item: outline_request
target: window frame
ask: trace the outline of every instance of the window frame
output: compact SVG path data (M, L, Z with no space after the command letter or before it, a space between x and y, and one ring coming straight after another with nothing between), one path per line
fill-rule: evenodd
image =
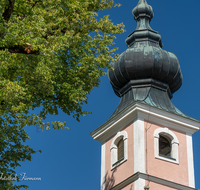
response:
M126 161L128 157L127 150L127 138L128 140L127 132L125 131L120 131L122 132L118 132L113 139L110 147L111 157L111 170L115 168L119 165ZM118 159L118 148L117 146L118 144L121 139L123 139L124 143L124 158L120 159L119 161Z
M170 162L174 163L179 164L179 149L178 151L179 142L175 134L167 128L159 128L155 130L154 135L154 144L155 158L156 158ZM161 135L165 136L169 138L171 142L171 157L164 156L159 154L159 135Z

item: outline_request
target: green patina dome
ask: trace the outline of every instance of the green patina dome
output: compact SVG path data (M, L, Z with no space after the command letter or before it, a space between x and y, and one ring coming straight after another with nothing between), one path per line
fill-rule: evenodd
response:
M145 84L144 80L149 81L150 78L158 82L166 84L168 87L168 93L170 98L172 97L171 93L172 94L180 88L182 84L182 75L178 59L175 54L164 50L162 48L161 36L157 32L152 29L149 24L153 16L153 10L151 6L147 4L146 0L140 0L137 6L132 11L134 18L137 22L137 27L135 31L129 35L126 41L128 47L126 51L122 53L119 59L114 63L112 65L114 69L108 71L108 75L113 88L116 94L120 97L125 93L123 89L127 89L127 85L132 88L139 85L136 81L143 80L143 85ZM149 82L146 83L149 84Z

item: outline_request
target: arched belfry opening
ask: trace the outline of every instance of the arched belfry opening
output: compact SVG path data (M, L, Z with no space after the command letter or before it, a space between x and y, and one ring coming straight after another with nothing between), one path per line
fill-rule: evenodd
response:
M159 136L159 155L162 156L171 157L171 148L172 150L171 145L171 139L168 138L168 137L161 134Z

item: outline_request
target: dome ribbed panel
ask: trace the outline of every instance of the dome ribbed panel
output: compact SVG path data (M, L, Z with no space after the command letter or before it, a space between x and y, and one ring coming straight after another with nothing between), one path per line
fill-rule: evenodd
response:
M116 77L117 75L117 79L120 84L122 84L121 86L122 88L124 84L125 84L130 80L127 80L123 75L123 71L124 73L123 69L121 72L120 63L124 61L123 57L120 57L119 60L120 61L116 63L118 64L114 67L114 72Z
M154 67L154 51L152 46L145 46L144 49L143 61L144 63L143 65L145 70L146 78L151 78Z
M162 54L159 48L155 47L153 47L154 58L154 62L153 71L151 77L151 78L155 77L155 79L158 79L158 77L162 68Z
M136 55L137 53L135 49L131 48L130 48L128 49L127 49L125 58L125 62L123 63L126 69L126 70L129 80L133 78L136 78L137 80L137 73L136 75L137 67L137 55Z
M163 56L162 63L162 68L159 76L159 80L160 80L167 83L168 82L164 79L166 78L169 71L170 65L169 56L168 58L168 53L166 51L162 51L162 58Z
M169 85L173 82L174 81L172 81L174 76L175 76L178 71L179 66L178 65L177 58L173 53L169 52L168 53L168 54L170 58L170 69L168 75L169 76L165 79L167 80Z
M124 78L125 81L126 79L127 83L130 79L127 73L127 71L125 67L126 64L125 61L126 54L124 52L120 58L119 64L118 65L120 68L121 73Z

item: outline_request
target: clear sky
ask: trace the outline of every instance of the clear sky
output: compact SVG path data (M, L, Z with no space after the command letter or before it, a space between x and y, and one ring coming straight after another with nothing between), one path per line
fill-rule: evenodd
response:
M67 126L71 129L58 131L54 130L41 132L34 126L28 127L27 131L32 139L26 142L33 148L37 150L42 150L42 154L38 153L34 155L32 161L22 162L22 167L17 168L17 174L26 173L26 177L40 177L42 181L23 181L20 183L29 185L29 190L42 190L46 189L51 190L100 190L100 142L93 140L89 133L107 121L118 105L120 100L114 93L110 84L107 76L101 78L101 83L99 88L95 88L88 97L88 105L83 106L85 110L92 111L92 114L81 118L81 122L77 122L72 118L60 112L58 116L49 116L47 120L52 121L56 120L67 121ZM200 86L199 82L200 72L200 23L199 19L200 5L200 0L146 0L153 7L154 17L151 22L151 27L162 36L163 49L175 53L179 60L183 76L183 85L174 95L172 102L184 113L192 117L200 120ZM115 24L123 22L125 25L126 32L116 37L115 46L119 48L117 53L121 54L126 48L125 40L128 35L136 29L136 22L133 18L132 14L132 10L138 2L138 0L116 0L115 3L121 3L122 6L98 13L101 16L109 14L111 19ZM199 149L200 145L200 132L193 134L194 160L196 188L200 189L200 163L199 159L200 155Z

